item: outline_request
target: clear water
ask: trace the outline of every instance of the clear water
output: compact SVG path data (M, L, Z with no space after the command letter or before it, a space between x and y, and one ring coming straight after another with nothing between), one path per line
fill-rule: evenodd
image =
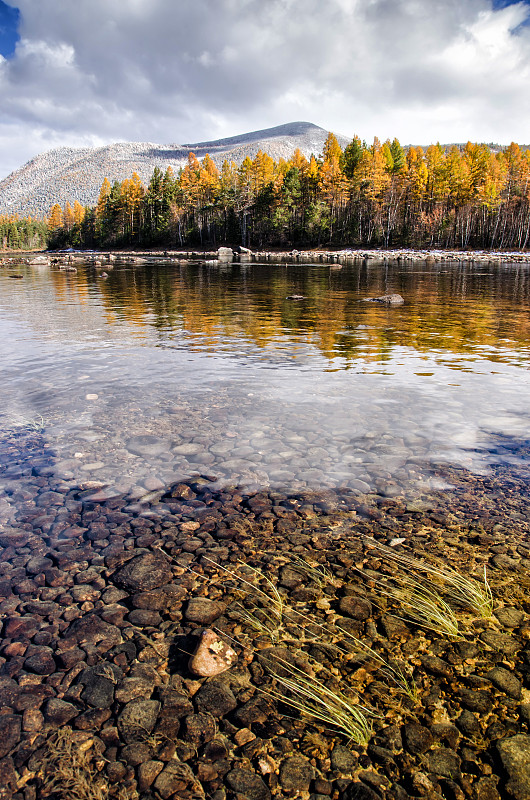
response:
M199 473L218 483L291 492L345 486L364 492L410 496L447 485L440 476L444 464L484 473L501 460L525 470L517 447L530 439L530 266L441 264L346 266L339 270L323 265L217 265L187 262L134 266L118 263L105 279L89 265L79 265L77 273L13 264L0 269L0 455L9 467L9 442L12 435L39 429L45 440L49 472L69 485L94 481L108 493L130 493L133 497ZM392 292L402 293L406 305L388 308L362 299ZM292 294L304 295L303 301L285 299Z

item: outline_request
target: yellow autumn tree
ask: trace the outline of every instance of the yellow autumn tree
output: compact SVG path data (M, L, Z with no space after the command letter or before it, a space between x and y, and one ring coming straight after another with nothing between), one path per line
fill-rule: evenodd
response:
M63 212L63 227L69 231L73 227L75 222L74 213L71 205L68 201L65 205Z
M80 225L83 221L85 217L85 208L76 200L74 203L74 207L73 211L74 217L74 225Z
M96 216L97 220L101 220L104 218L106 210L107 202L111 192L111 185L109 180L105 177L103 181L101 186L97 204L96 209Z
M63 211L61 207L57 202L52 206L47 222L49 231L53 231L62 227L63 219Z

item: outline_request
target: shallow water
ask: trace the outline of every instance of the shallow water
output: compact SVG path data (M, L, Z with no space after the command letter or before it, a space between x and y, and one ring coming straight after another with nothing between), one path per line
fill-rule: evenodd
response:
M439 476L445 464L483 473L499 461L526 470L518 448L528 442L530 426L530 267L518 265L356 265L335 269L322 265L208 265L199 262L157 263L136 267L118 263L106 279L87 264L74 273L14 264L0 269L1 427L0 454L9 474L9 441L13 433L42 432L46 456L39 453L37 469L70 485L96 481L108 496L117 493L135 497L201 473L217 484L291 492L340 487L408 497L450 486ZM362 299L398 291L406 300L404 307L385 307ZM17 501L11 494L2 511L4 522L15 514ZM286 300L292 294L305 295L301 301Z

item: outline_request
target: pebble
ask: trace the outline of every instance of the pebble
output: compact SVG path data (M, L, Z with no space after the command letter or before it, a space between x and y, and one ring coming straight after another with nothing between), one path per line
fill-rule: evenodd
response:
M118 718L117 725L123 740L127 743L131 743L142 739L154 729L160 708L160 703L153 700L133 700L125 705Z
M508 775L508 780L506 784L506 788L514 800L530 800L530 736L523 734L519 734L501 740L496 743L497 749L503 765Z
M297 792L308 791L314 776L314 770L308 759L302 756L293 756L288 758L281 764L279 777L281 786L284 791L295 791Z
M223 641L215 631L207 629L202 633L196 650L189 662L189 669L193 674L204 677L211 677L222 673L229 669L237 660L237 654L230 646Z
M209 625L221 616L225 609L225 604L205 598L198 597L190 599L185 610L185 620L203 625Z
M261 778L255 773L247 769L233 769L226 776L227 783L233 791L248 798L248 800L270 800L271 796L271 792Z
M172 572L167 560L162 555L150 552L135 557L113 575L113 581L117 587L134 592L156 589L170 582L172 578Z
M496 688L504 692L513 698L517 700L521 698L522 688L521 681L517 679L515 675L503 667L496 667L487 673L486 672L486 677L491 681Z

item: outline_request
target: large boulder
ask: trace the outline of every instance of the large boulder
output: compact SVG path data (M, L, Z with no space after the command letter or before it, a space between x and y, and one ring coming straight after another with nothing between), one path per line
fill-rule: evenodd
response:
M234 257L234 253L232 249L228 247L219 247L217 253L219 261L232 262Z

